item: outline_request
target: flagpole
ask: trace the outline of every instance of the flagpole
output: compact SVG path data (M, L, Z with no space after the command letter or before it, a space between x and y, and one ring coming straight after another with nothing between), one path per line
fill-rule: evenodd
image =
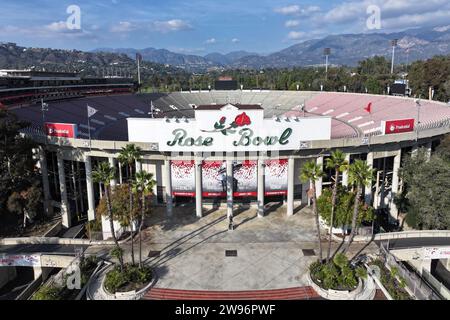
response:
M91 135L90 120L89 110L89 106L87 103L87 107L88 121L88 126L89 142L89 146L91 151L92 151L91 142Z

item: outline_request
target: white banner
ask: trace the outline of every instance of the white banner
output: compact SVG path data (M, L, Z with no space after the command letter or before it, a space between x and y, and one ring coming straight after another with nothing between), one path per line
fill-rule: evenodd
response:
M446 259L450 258L450 247L427 247L423 248L423 259Z
M263 110L218 110L213 111L196 111L196 119L156 119L128 118L128 124L129 142L158 143L160 152L221 152L295 150L299 149L301 141L326 140L331 139L331 117L305 118L285 118L265 119Z
M22 254L16 255L7 255L4 254L0 255L0 267L16 266L21 267L36 267L41 266L41 256L36 254L32 255L26 255Z

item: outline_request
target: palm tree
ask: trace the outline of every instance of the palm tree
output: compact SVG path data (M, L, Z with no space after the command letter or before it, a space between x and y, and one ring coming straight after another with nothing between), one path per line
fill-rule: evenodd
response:
M133 216L133 197L132 188L133 178L132 169L136 162L142 160L142 149L134 144L128 144L123 148L119 155L118 159L121 164L127 166L128 170L128 179L129 197L129 217L131 233L131 252L132 264L135 265L134 254L134 239Z
M301 180L305 182L309 182L311 186L310 190L312 195L313 205L313 211L315 215L316 225L318 234L319 250L319 260L322 264L322 248L320 232L319 214L317 208L317 198L316 193L315 182L321 178L324 174L321 166L317 164L313 159L312 161L305 163L302 169L301 176Z
M349 183L356 187L356 193L354 205L354 209L352 219L352 223L350 236L347 245L343 251L344 255L347 252L354 238L356 231L357 224L357 220L359 213L360 200L362 192L362 188L370 183L373 177L374 169L370 168L366 162L362 160L357 160L349 166Z
M123 270L124 263L123 262L123 257L120 246L117 239L114 226L114 218L112 209L110 192L111 192L110 184L111 180L113 180L115 176L115 168L111 167L108 162L101 162L93 172L92 175L94 182L102 184L105 186L105 197L110 224L111 233L115 243L117 249L120 266L121 270Z
M143 226L145 217L146 209L146 195L151 194L156 183L156 182L153 178L153 174L143 171L136 173L136 179L133 185L133 192L140 194L141 198L141 214L138 234L139 236L139 268L142 268L142 240L141 233Z
M331 253L332 231L334 224L334 216L336 204L337 196L338 183L340 172L346 171L348 167L348 162L345 158L345 154L340 150L335 150L337 151L332 152L331 157L326 160L326 168L335 170L335 179L333 187L332 196L332 201L330 223L330 231L328 243L327 259L327 263L329 262Z

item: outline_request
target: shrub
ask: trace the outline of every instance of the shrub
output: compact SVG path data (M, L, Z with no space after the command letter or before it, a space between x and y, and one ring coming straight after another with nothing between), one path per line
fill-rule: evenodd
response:
M139 268L138 266L134 266L130 264L125 264L123 272L118 265L114 269L107 273L105 281L105 289L111 293L122 292L135 290L139 290L151 281L153 276L151 268L147 267Z
M356 288L358 284L358 278L363 278L367 276L365 269L360 267L355 269L351 266L347 258L344 254L336 254L332 261L326 264L322 264L319 262L314 262L310 267L311 278L321 287L327 290L329 289L340 290L352 290Z
M44 285L35 292L32 297L31 300L61 300L61 293L64 289L54 285Z
M410 300L411 298L404 288L406 285L405 279L398 277L400 278L399 282L396 278L398 274L398 269L394 267L390 271L386 268L381 260L376 260L371 263L371 265L375 265L379 267L381 272L380 279L383 285L395 301L396 300Z

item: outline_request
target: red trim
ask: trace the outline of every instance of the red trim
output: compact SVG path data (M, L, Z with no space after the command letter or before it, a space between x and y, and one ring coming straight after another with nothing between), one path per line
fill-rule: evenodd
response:
M173 192L173 196L188 197L194 197L196 196L195 192Z
M203 192L203 197L226 197L226 192Z
M257 192L236 192L232 194L234 195L232 196L237 197L255 197L257 196Z
M282 195L286 196L288 192L286 191L288 190L281 190L277 191L271 191L265 192L265 196L278 196Z

